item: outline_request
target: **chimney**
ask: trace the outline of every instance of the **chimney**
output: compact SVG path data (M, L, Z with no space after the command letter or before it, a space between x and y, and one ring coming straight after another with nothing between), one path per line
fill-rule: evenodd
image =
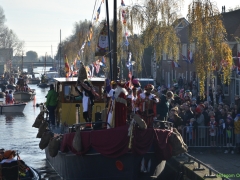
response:
M225 6L223 6L224 14L225 12Z
M223 5L222 7L222 14L223 12Z

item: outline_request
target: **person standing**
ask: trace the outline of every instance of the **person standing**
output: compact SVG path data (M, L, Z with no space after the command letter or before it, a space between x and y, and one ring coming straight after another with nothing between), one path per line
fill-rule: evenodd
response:
M52 125L55 125L55 111L58 101L58 93L54 90L54 86L52 83L50 86L50 91L49 89L48 93L46 97L47 98L46 105L46 106L49 112L49 119Z
M166 95L164 94L161 95L160 99L160 103L157 104L157 115L160 120L165 120L163 121L167 120L168 113L169 111L169 107L172 100L174 100L174 96L172 91L168 91L167 93L166 91Z
M144 89L146 90L144 92L140 94L138 101L139 107L139 113L146 123L148 127L153 127L153 118L157 115L153 112L155 112L154 107L157 107L153 105L159 102L159 98L154 94L151 93L151 92L154 88L154 86L150 84L147 84Z

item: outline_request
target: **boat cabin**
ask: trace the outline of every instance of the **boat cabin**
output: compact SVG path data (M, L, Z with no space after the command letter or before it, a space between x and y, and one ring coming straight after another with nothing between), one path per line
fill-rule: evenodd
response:
M79 96L75 90L75 88L77 81L77 77L72 77L74 78L54 78L55 82L55 89L59 94L59 102L57 108L57 117L61 123L65 123L69 125L70 126L77 123L84 122L83 116L82 99L77 97ZM106 99L103 94L104 88L105 78L92 78L90 79L89 79L95 90L99 95L99 98L95 98L92 114L92 120L94 123L95 119L94 116L96 112L100 112L105 108L106 104ZM80 119L78 119L78 116L76 104L80 104ZM78 87L80 87L79 84Z

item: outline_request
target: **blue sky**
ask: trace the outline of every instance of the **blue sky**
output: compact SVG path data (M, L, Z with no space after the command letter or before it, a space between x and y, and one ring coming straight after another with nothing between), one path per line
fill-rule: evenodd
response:
M81 20L91 20L94 6L96 0L0 0L0 5L3 9L7 20L6 25L16 33L20 40L25 41L25 46L24 51L26 52L30 50L36 51L40 57L46 54L50 55L55 55L57 50L57 46L60 40L60 28L62 33L62 40L72 34L73 26L75 22L79 22ZM234 7L240 4L239 0L230 0L226 1L222 0L216 0L217 4L219 8L224 5L226 6L226 10L231 7ZM181 11L182 16L186 16L187 9L187 5L192 1L186 0L182 5L180 12ZM100 19L105 18L105 4L103 4L101 10ZM124 0L126 5L131 5L133 1L134 4L138 0ZM97 0L95 13L100 4L101 0ZM113 0L109 0L109 6L111 9L113 6ZM120 7L121 0L118 0L118 4ZM110 11L110 16L112 16L112 9ZM50 50L52 45L52 51Z

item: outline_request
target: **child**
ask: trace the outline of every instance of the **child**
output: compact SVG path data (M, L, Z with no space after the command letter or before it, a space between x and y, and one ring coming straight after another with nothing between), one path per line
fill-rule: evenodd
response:
M224 153L232 152L230 153L234 154L234 152L232 146L233 138L232 140L233 128L233 121L231 117L229 116L228 116L225 124L226 128L226 144L228 148Z
M226 143L224 143L225 141L224 142L225 136L224 137L225 131L225 124L224 119L220 119L219 121L219 125L218 128L219 126L218 131L218 141L220 146L222 146Z
M234 128L235 138L237 150L238 154L240 154L240 114L237 114L237 115L234 120Z
M209 128L210 140L211 144L209 144L213 147L217 146L216 145L216 130L217 122L215 121L215 117L213 116L210 117Z
M194 143L195 136L195 132L197 125L197 123L195 119L193 118L191 118L190 121L189 126L188 124L187 130L188 138L190 145L193 145Z

